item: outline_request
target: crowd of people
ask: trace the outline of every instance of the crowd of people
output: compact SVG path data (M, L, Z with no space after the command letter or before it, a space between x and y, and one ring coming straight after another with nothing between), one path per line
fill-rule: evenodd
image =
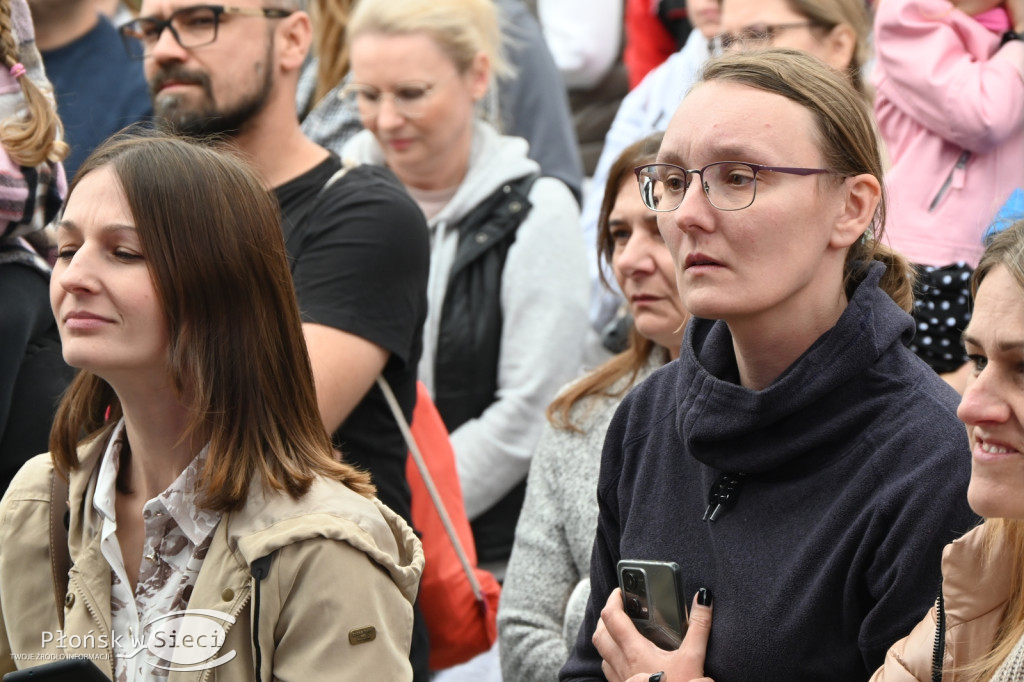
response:
M1024 0L373 0L240 0L231 6L179 0L0 0L0 632L0 674L50 664L54 680L82 679L79 664L118 682L158 679L681 682L747 680L1024 680L1024 218L1014 200L1024 191ZM431 653L437 569L423 548L448 539L421 533L408 451L424 404L438 417L455 484L454 523L468 528L453 574L486 569L503 585L497 612L478 595L485 642L439 670Z

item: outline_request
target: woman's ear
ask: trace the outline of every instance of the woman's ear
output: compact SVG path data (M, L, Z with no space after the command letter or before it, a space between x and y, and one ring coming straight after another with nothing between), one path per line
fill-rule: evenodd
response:
M871 224L880 201L882 189L879 180L872 175L866 173L843 179L842 187L842 200L829 244L835 248L846 248L854 244L865 232Z
M825 61L834 69L844 72L850 67L857 49L857 38L854 29L847 24L841 23L833 27L824 40L826 57Z
M472 96L474 101L478 101L484 97L490 85L491 73L491 65L489 57L483 52L478 52L474 57L473 62L466 74Z

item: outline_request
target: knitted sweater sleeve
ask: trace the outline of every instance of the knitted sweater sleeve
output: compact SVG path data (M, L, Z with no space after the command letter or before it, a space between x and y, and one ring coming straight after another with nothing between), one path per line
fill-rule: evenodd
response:
M568 656L568 649L562 635L570 598L581 582L589 580L588 574L575 564L566 523L564 487L572 475L559 466L559 459L589 455L579 450L582 435L549 425L545 429L530 469L526 497L516 531L516 538L506 574L498 617L498 628L503 679L507 682L522 680L554 680Z

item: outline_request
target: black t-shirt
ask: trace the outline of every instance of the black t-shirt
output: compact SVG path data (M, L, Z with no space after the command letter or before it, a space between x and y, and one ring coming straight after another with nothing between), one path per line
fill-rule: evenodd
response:
M417 367L422 351L422 331L427 309L426 292L429 264L429 234L422 212L389 169L363 164L350 170L321 194L324 184L342 165L334 154L316 167L273 190L282 209L284 235L302 320L335 328L371 341L391 352L383 373L409 420L415 404ZM405 474L407 448L380 390L375 384L332 437L346 461L372 473L380 500L409 521L410 517L410 493Z

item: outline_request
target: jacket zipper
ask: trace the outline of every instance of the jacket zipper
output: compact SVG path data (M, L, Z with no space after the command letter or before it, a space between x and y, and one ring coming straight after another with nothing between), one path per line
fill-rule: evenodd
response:
M935 639L933 647L932 670L932 682L941 682L943 674L944 657L945 649L945 621L944 602L941 585L941 577L939 592L936 602L936 619L937 623L936 630Z
M252 597L251 589L249 594L240 602L238 606L230 615L236 618L236 624L239 615L250 602ZM207 668L200 672L200 675L197 682L207 682L216 669L217 668ZM225 627L225 642L227 638L227 634L230 630L230 623L227 629ZM256 682L260 682L258 679ZM255 668L253 672L255 673Z
M963 172L972 153L968 150L963 150L954 167L950 172L943 184L929 206L928 212L933 212L947 192L952 184L955 175L958 171Z
M83 599L84 606L97 627L102 633L105 629L103 624L96 610L92 607L91 594L88 594L83 586L80 591L89 598ZM113 646L113 641L114 635L113 630L106 632L107 636L108 645L107 649L108 661L111 673L116 676L116 670ZM69 586L69 594L71 589Z

